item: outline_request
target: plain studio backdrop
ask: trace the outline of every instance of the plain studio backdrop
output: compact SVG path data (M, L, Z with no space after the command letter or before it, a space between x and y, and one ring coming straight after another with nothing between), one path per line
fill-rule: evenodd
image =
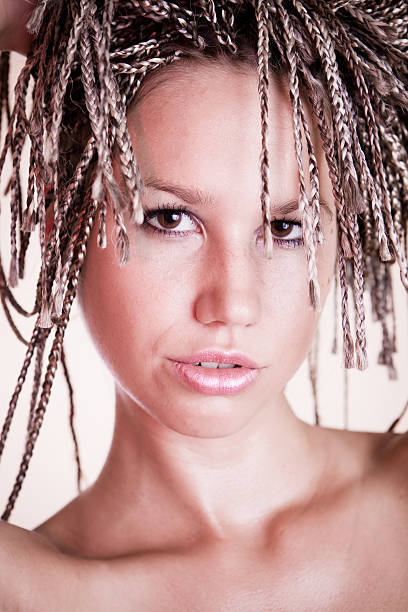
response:
M381 340L379 325L372 322L370 303L366 301L369 367L365 372L348 371L346 376L342 366L342 340L340 322L337 329L338 353L332 354L334 331L334 305L333 286L323 313L319 329L319 356L317 364L319 413L321 426L370 431L385 431L403 408L407 398L406 375L408 360L407 297L400 283L398 269L394 266L394 292L397 315L397 338L398 354L394 357L399 379L390 382L386 368L376 364ZM32 529L76 496L76 469L73 444L69 427L69 400L67 388L61 367L59 367L44 421L22 489L9 522ZM75 301L71 314L65 340L66 357L74 388L76 409L75 422L84 477L83 488L91 484L100 471L109 448L113 430L114 404L113 382L110 375L93 346L82 320L79 308ZM0 464L0 509L2 513L13 485L24 450L34 364L32 364L24 386ZM25 354L25 347L15 337L1 308L0 317L0 417L2 426ZM287 387L287 396L297 416L310 423L314 422L313 396L308 374L309 368L307 360ZM20 282L14 294L28 310L32 310L39 267L38 233L36 233L29 248L24 281ZM8 272L9 256L9 199L4 194L7 181L3 178L0 195L1 249L5 271ZM26 319L15 316L15 320L26 339L30 338L35 318ZM24 61L23 56L15 55L13 59L13 83ZM397 431L408 430L408 414L399 424ZM344 409L347 395L349 408L347 416ZM46 361L50 346L48 341L45 353ZM6 128L3 118L2 140ZM26 150L24 171L27 166L27 154ZM7 167L4 177L10 176Z

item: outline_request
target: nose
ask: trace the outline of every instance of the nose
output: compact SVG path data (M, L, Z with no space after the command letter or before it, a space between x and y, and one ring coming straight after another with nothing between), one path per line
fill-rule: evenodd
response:
M196 320L205 325L214 324L219 324L231 326L248 326L253 325L259 320L260 312L260 280L256 272L255 263L249 254L245 253L242 247L221 253L219 249L213 249L212 254L203 261L203 269L194 306Z

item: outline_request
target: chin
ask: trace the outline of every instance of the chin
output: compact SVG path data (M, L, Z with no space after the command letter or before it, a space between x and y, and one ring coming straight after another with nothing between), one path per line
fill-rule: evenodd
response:
M164 428L185 436L197 438L223 438L234 434L246 427L248 423L269 407L265 397L251 398L248 393L242 393L241 396L204 395L188 398L172 398L167 396L165 402L147 398L143 401L139 398L132 398L135 403L135 409L145 425L152 427Z

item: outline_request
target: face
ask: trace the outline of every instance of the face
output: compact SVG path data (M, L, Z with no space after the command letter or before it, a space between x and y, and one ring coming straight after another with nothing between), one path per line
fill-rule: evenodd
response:
M244 426L258 411L270 409L306 356L319 318L309 303L306 261L298 210L286 211L298 197L298 171L295 157L291 107L285 82L272 81L270 88L270 186L274 241L273 259L267 259L263 252L259 162L261 146L261 127L256 73L249 68L237 69L223 63L172 68L129 113L129 129L145 188L142 201L145 212L144 225L136 226L125 218L130 241L130 262L120 268L115 250L113 214L109 210L107 227L108 245L104 251L97 247L95 227L91 236L79 297L90 332L129 406L168 428L187 435L206 437L226 436ZM319 163L324 243L318 247L318 272L323 304L334 269L336 248L336 228L331 186L321 147L316 136L315 145ZM222 360L242 367L211 369L208 363Z

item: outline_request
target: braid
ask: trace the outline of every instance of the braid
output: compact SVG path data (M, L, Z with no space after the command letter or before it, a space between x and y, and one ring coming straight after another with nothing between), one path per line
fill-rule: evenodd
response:
M8 283L11 288L17 285L18 272L17 265L18 258L17 253L17 223L21 199L21 191L19 177L19 172L21 160L21 154L24 142L25 131L27 124L27 118L24 110L26 95L27 97L29 71L28 73L28 69L18 81L15 88L15 96L16 100L13 114L10 118L9 130L6 137L6 141L12 149L12 162L13 168L11 180L11 199L10 203L11 215L11 228L10 233L11 255ZM5 152L0 161L0 167L4 165L5 156ZM10 128L14 122L15 126L15 131L13 135Z
M356 329L356 340L355 344L356 356L356 365L359 370L363 370L367 368L366 336L365 321L364 296L364 260L356 213L350 213L348 219L350 230L351 244L353 259L353 269L354 299L356 319L355 323Z
M354 343L352 337L349 317L348 294L347 271L346 269L347 265L347 261L343 249L340 244L338 258L339 277L341 297L341 315L343 334L343 339L344 361L345 368L354 368Z
M9 84L8 79L10 60L10 52L2 52L0 59L0 106L2 113L4 110L8 123L10 123L10 117L9 94Z
M117 83L112 73L109 62L109 58L101 58L100 65L106 62L106 73L104 80L109 88L110 96L106 95L106 113L108 117L111 112L115 140L118 148L120 164L124 180L130 200L130 209L132 221L139 224L143 222L144 214L139 199L139 192L141 189L141 180L140 173L135 158L127 126L126 111ZM99 48L103 39L101 30L95 22L95 29L96 39ZM102 74L99 79L102 80Z
M99 166L99 170L100 176L96 178L95 185L102 185L101 177L102 173L102 168L109 158L108 137L108 133L107 128L109 120L109 97L107 89L111 84L111 80L108 81L108 72L110 67L109 58L109 50L111 35L111 26L110 21L112 18L113 4L112 0L108 1L104 8L102 29L94 27L94 32L97 36L96 41L96 47L98 55L98 75L101 86L100 106L101 114L99 118L101 135L101 142L98 148ZM104 188L102 187L99 194L93 196L99 203L99 219L98 242L100 248L106 248L106 199L104 196ZM97 21L89 20L90 25L94 22L96 27ZM100 147L103 151L100 155ZM82 43L87 39L83 38ZM89 35L87 41L89 45Z
M269 187L269 155L267 146L268 134L268 116L269 94L269 35L267 25L267 14L266 3L259 0L256 6L256 17L258 29L258 46L257 50L258 62L258 88L260 101L261 115L261 132L262 142L261 163L260 172L261 170L262 191L261 200L263 215L263 227L264 235L265 253L268 258L272 257L273 241L270 226L271 219Z
M335 54L334 45L324 21L318 14L314 15L314 21L310 18L310 14L299 0L293 0L293 5L303 17L307 28L316 45L316 49L321 59L328 85L328 93L334 110L333 119L339 139L340 164L341 176L341 186L345 194L346 201L358 211L360 207L360 199L356 173L352 157L351 138L349 126L349 115L347 111L347 104L344 98L344 94Z
M76 168L72 179L67 187L63 200L64 201L64 205L62 213L64 217L66 217L71 203L75 195L82 186L83 182L85 181L86 173L94 156L95 150L95 142L93 137L91 137ZM61 280L61 286L63 293L65 290L68 276L74 254L74 242L71 240L65 252L65 258L62 269Z
M309 130L305 132L308 144L310 161L313 161L311 174L312 194L312 207L308 202L302 158L302 129L306 124L303 107L300 96L297 62L295 47L295 34L287 12L283 9L282 2L278 0L277 3L282 20L286 46L286 50L289 66L290 93L293 109L293 119L296 153L299 177L299 207L302 217L305 240L309 274L309 289L311 303L316 309L320 310L320 291L317 277L316 254L317 243L321 238L316 230L320 220L319 215L319 205L315 202L319 191L317 169L317 165L312 148Z
M25 381L28 369L30 365L37 341L41 331L37 326L34 330L32 337L28 345L22 368L18 379L17 384L9 405L9 408L4 421L0 437L0 458L1 458L9 431L16 407L18 399Z
M60 316L62 309L62 288L61 284L62 266L60 246L60 237L62 218L59 199L58 178L59 136L63 110L63 101L68 85L68 81L75 56L75 52L81 32L82 21L85 19L86 9L89 2L86 0L81 0L80 5L80 13L74 20L59 77L52 95L53 105L53 109L50 132L50 143L49 148L51 152L51 158L49 161L51 168L54 193L54 212L55 234L54 233L55 247L54 245L57 261L57 266L53 293L54 309L56 316Z
M74 446L74 451L75 459L77 467L77 485L78 493L82 492L81 491L81 485L82 471L77 438L74 425L75 408L73 387L71 381L66 361L65 352L62 347L61 356L61 360L69 394L70 402L69 423Z
M346 277L346 260L352 256L352 251L349 238L349 230L346 220L343 195L340 189L333 148L329 135L329 130L321 101L315 96L311 96L310 100L318 125L329 170L329 174L332 182L333 193L337 207L337 218L339 230L339 243L338 266L341 294L341 314L343 334L344 364L346 368L354 367L354 343L352 339L349 316L348 297L348 289Z
M30 404L30 409L27 428L27 435L33 427L35 412L39 390L40 390L43 361L46 340L48 335L45 330L40 329L40 332L38 337L38 341L36 345L36 357L34 374L33 385Z
M48 359L48 363L42 386L42 390L39 403L34 413L30 415L30 422L31 426L26 443L25 450L13 488L1 519L7 521L17 498L28 469L36 441L40 432L50 395L62 349L62 343L68 322L71 309L76 293L81 268L85 257L87 243L96 210L94 205L92 204L81 220L76 251L77 258L70 271L68 289L64 298L63 311L58 323L54 339ZM2 433L1 440L4 446ZM31 352L29 359L33 356ZM34 329L39 330L40 326Z

